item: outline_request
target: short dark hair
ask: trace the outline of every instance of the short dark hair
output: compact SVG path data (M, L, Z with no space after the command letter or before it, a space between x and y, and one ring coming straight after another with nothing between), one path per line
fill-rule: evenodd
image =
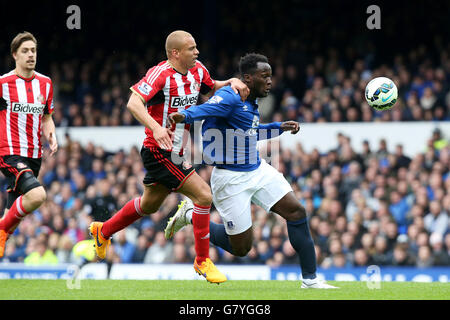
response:
M268 63L268 58L265 56L261 54L255 53L247 53L247 54L240 58L239 67L239 71L241 75L254 73L257 68L257 63L260 62L264 63Z
M36 45L37 47L37 42L36 38L29 32L25 31L24 32L17 34L13 40L12 40L10 48L11 50L11 54L15 53L21 45L24 42L29 40L33 41Z

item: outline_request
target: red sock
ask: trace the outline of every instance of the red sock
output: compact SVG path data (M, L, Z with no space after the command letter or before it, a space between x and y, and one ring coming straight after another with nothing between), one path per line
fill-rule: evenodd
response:
M9 230L13 227L20 223L20 222L25 216L29 214L24 208L22 202L22 195L15 200L15 201L7 213L0 222L0 229L4 230L9 233Z
M10 235L14 234L15 231L17 227L20 222L14 225L9 229L8 234Z
M209 240L210 236L209 232L210 214L210 206L201 206L194 203L194 208L192 216L192 223L194 232L195 246L196 253L197 255L196 260L199 265L209 257L209 247L210 249Z
M130 225L137 220L142 217L143 213L141 209L140 204L141 198L135 198L127 203L124 207L103 224L101 232L103 236L107 239L111 237L115 233L125 228Z

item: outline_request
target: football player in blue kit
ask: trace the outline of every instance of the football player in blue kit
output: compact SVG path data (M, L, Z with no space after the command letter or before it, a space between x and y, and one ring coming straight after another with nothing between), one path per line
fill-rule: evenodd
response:
M281 173L259 156L257 149L257 141L276 137L286 131L296 134L300 129L298 121L275 122L268 124L260 124L257 99L265 97L269 94L272 84L272 70L267 58L262 54L250 53L240 59L239 68L241 79L250 89L250 94L245 102L228 86L221 88L206 103L169 115L169 123L191 123L195 121L204 120L202 127L203 147L203 162L214 166L211 176L211 186L214 204L222 219L223 224L210 223L210 242L237 256L244 256L250 251L253 241L253 235L251 215L251 202L255 203L268 212L274 212L286 219L289 240L299 257L303 281L301 287L325 289L336 288L317 278L316 271L316 255L313 241L310 234L306 211L295 196L290 185ZM166 238L171 238L175 232L191 222L192 204L188 199L180 204L177 212L169 221L165 232Z

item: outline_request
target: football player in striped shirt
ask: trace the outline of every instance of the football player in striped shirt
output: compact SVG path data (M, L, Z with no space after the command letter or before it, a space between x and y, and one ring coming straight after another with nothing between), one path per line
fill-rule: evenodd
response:
M0 257L3 257L6 240L13 232L23 218L41 206L46 199L46 191L37 179L42 161L42 134L49 144L52 156L58 148L55 132L55 126L52 118L53 108L53 89L51 79L35 71L37 56L37 40L30 32L24 32L19 34L11 41L11 54L15 61L15 69L0 77L0 170L9 181L8 195L6 209L0 223Z
M189 133L189 125L181 124L168 127L167 118L169 114L187 109L196 104L199 94L207 94L229 85L244 101L249 92L248 87L239 79L230 79L226 81L216 81L212 79L206 67L197 59L199 54L194 38L187 32L179 30L171 33L166 40L166 54L168 59L149 69L147 73L140 81L130 88L132 92L127 107L136 119L145 126L146 137L141 150L141 156L147 173L143 181L145 188L142 196L130 201L110 219L104 222L94 222L88 227L95 240L96 253L101 259L105 258L111 236L141 218L157 211L170 192L179 192L191 199L194 203L192 222L194 233L196 257L194 263L195 271L205 277L209 282L218 283L226 281L226 277L215 267L209 256L209 232L210 210L212 199L210 187L195 171L187 161L183 161L185 135Z

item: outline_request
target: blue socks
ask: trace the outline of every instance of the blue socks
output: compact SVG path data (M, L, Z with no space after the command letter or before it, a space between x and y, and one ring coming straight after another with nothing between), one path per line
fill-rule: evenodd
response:
M225 228L223 224L218 224L211 222L210 223L210 242L219 247L233 254L233 251L231 245L229 241L229 238L225 230Z
M316 257L314 243L310 234L307 218L306 218L295 221L287 221L287 226L289 239L293 247L299 256L303 279L312 279L316 278ZM217 224L210 221L210 242L219 247L233 254L233 251L223 224Z
M299 256L300 263L302 274L303 279L314 279L316 276L316 256L315 252L314 243L310 234L309 227L306 218L295 221L287 221L287 226L289 239L293 247Z

